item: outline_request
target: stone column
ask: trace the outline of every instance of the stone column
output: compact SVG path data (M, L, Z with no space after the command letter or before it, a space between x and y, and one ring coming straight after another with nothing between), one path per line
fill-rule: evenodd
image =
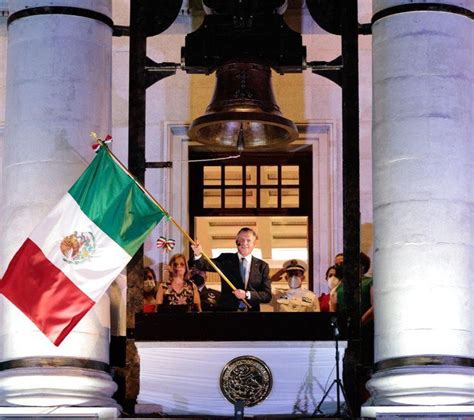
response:
M0 237L1 273L29 233L67 191L93 157L90 135L91 130L103 135L111 130L111 63L112 39L111 0L81 0L59 1L19 0L9 2L8 51L6 110L6 129L3 168L3 193L1 215L2 233ZM50 411L66 406L88 406L118 407L111 397L116 388L109 371L109 301L106 295L77 326L59 347L54 346L23 313L0 295L0 408L21 406L52 407Z
M474 39L473 2L469 0L422 1L402 0L373 0L373 176L375 248L374 258L375 346L375 372L367 385L372 396L362 414L375 415L370 406L386 406L385 411L474 412L474 294L472 285L474 260L474 144L473 137Z

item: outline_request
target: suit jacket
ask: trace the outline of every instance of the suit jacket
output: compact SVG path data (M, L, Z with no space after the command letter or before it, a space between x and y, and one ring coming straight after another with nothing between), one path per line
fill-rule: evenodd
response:
M217 306L219 299L221 293L218 291L211 288L204 287L199 291L200 295L202 311L215 311L218 309Z
M248 281L246 289L240 273L240 267L237 253L224 253L211 260L226 276L237 289L249 290L251 298L247 300L251 306L250 311L260 311L260 303L266 303L270 302L272 296L271 291L271 283L269 275L269 267L267 263L257 258L252 256ZM221 278L221 294L218 303L219 310L237 310L241 301L233 295L231 287ZM203 271L215 271L208 261L201 257L197 260L192 259L191 264Z

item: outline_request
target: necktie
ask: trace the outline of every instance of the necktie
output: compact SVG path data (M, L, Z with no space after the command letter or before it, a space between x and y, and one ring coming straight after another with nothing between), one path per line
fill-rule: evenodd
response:
M246 288L247 283L246 276L246 270L247 262L245 258L241 258L240 265L240 271L241 275L244 285L244 291ZM243 301L240 301L239 304L238 310L241 311L245 311L247 310L246 306Z
M241 276L244 283L244 290L246 287L246 282L247 284L246 275L246 271L247 261L245 258L241 258L240 269Z

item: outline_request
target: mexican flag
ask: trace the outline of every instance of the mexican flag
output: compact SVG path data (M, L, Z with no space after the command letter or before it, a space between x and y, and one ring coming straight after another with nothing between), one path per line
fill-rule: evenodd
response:
M95 158L68 192L25 241L10 263L0 285L0 292L19 309L58 347L72 329L101 297L142 244L151 231L163 217L164 213L115 159L104 145L99 149Z

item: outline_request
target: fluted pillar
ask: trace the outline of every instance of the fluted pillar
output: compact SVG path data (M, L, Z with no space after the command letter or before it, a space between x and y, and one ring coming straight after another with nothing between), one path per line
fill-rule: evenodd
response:
M64 1L14 0L9 2L7 87L6 102L6 128L3 167L3 194L1 211L0 260L2 274L16 251L35 226L49 211L65 193L92 159L90 132L95 131L104 136L111 129L111 65L112 37L111 0L84 0ZM27 317L6 299L0 295L0 407L41 407L88 406L117 407L112 395L116 388L109 371L110 303L106 295L77 326L59 347L54 346ZM20 277L17 286L22 287Z
M415 406L422 407L419 412L435 412L443 408L444 412L474 412L474 294L473 290L474 242L474 143L473 139L474 39L473 2L469 0L424 1L398 0L373 0L373 177L375 249L374 255L375 349L375 373L367 385L372 396L362 414L374 415L369 406L387 406L387 411L396 412L401 407L413 412Z

